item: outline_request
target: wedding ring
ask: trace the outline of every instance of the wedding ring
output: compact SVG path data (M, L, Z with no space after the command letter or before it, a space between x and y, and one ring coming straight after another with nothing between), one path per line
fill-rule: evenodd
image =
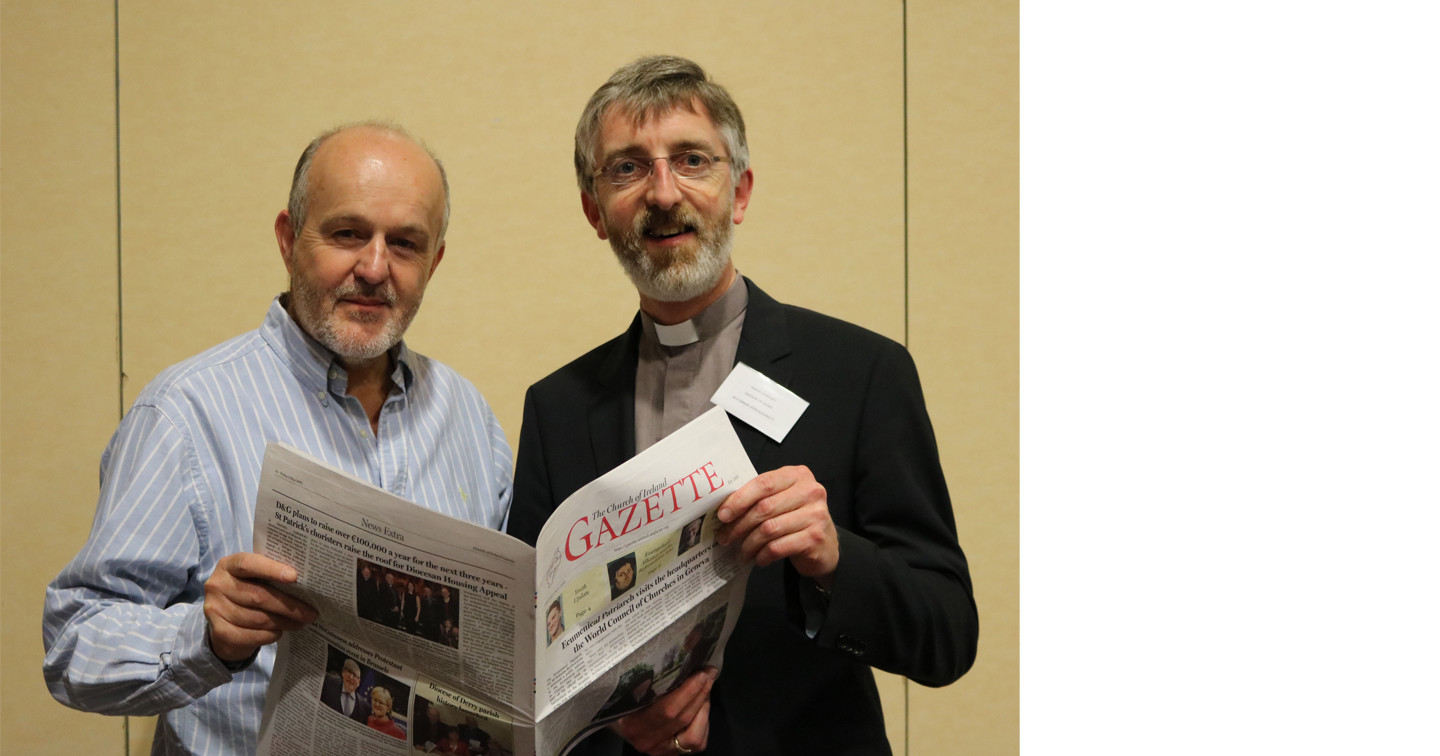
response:
M676 751L681 754L688 754L693 753L693 750L685 747L680 744L677 734L673 739L672 743Z

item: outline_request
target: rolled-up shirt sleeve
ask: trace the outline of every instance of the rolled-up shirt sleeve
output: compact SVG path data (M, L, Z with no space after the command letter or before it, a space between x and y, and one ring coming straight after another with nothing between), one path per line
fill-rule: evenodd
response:
M205 494L189 440L156 407L136 405L121 424L102 458L100 500L88 542L47 588L43 632L46 650L43 675L54 698L80 710L111 714L149 715L185 706L231 679L231 674L208 647L201 602L213 555L205 555L208 525L200 502Z

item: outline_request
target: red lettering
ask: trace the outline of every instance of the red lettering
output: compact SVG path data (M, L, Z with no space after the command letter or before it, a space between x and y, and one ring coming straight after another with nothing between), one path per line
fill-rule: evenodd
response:
M709 492L714 492L724 485L724 481L717 473L713 471L713 462L708 462L700 469L706 472L707 480L711 487Z
M621 535L627 534L634 529L638 529L643 522L635 522L633 528L631 523L635 519L634 514L637 508L638 504L632 504L623 510L627 515L625 523L620 534Z
M679 512L681 507L675 489L687 479L681 479L663 490L669 493L672 499L672 513Z
M573 524L567 536L567 540L565 550L567 560L572 561L576 560L584 556L592 546L591 541L591 534L587 529L581 541L585 548L578 554L573 553L572 546L574 542L573 536L574 528L582 524L588 525L589 521L589 517L582 517Z
M649 496L644 500L647 523L653 522L663 516L663 512L659 502L660 494L659 493Z
M609 540L615 540L617 536L608 518L607 516L601 520L601 525L597 533L595 545L598 546L605 542L605 536L608 532Z
M701 496L698 487L694 480L695 476L699 474L703 468L701 468L693 472L684 479L690 481L694 494L694 498L692 501L698 500Z

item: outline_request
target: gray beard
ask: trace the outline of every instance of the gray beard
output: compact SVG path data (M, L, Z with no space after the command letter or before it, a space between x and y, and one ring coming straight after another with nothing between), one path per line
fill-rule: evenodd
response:
M395 311L380 334L367 341L347 334L334 307L339 299L356 295L375 296L382 297L393 305L397 300L394 289L387 283L374 288L357 283L343 286L332 292L321 291L305 282L291 278L291 315L313 338L345 361L368 361L383 355L400 342L418 307Z
M681 207L669 214L696 229L699 244L691 259L683 259L684 250L676 250L660 259L652 258L643 247L644 230L658 212L648 211L637 216L631 228L622 233L610 233L612 249L631 282L643 296L661 302L682 302L704 295L718 285L731 257L734 227L728 206L719 222L713 226L706 225L692 209Z

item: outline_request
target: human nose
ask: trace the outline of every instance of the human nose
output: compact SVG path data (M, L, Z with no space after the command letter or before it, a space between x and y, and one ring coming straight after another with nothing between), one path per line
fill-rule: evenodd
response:
M383 234L376 234L360 252L354 270L355 276L371 284L383 283L389 276L389 254L387 241Z
M651 174L648 178L647 201L650 205L667 210L679 204L682 198L679 189L677 177L670 169L669 160L665 158L654 158L651 167Z

